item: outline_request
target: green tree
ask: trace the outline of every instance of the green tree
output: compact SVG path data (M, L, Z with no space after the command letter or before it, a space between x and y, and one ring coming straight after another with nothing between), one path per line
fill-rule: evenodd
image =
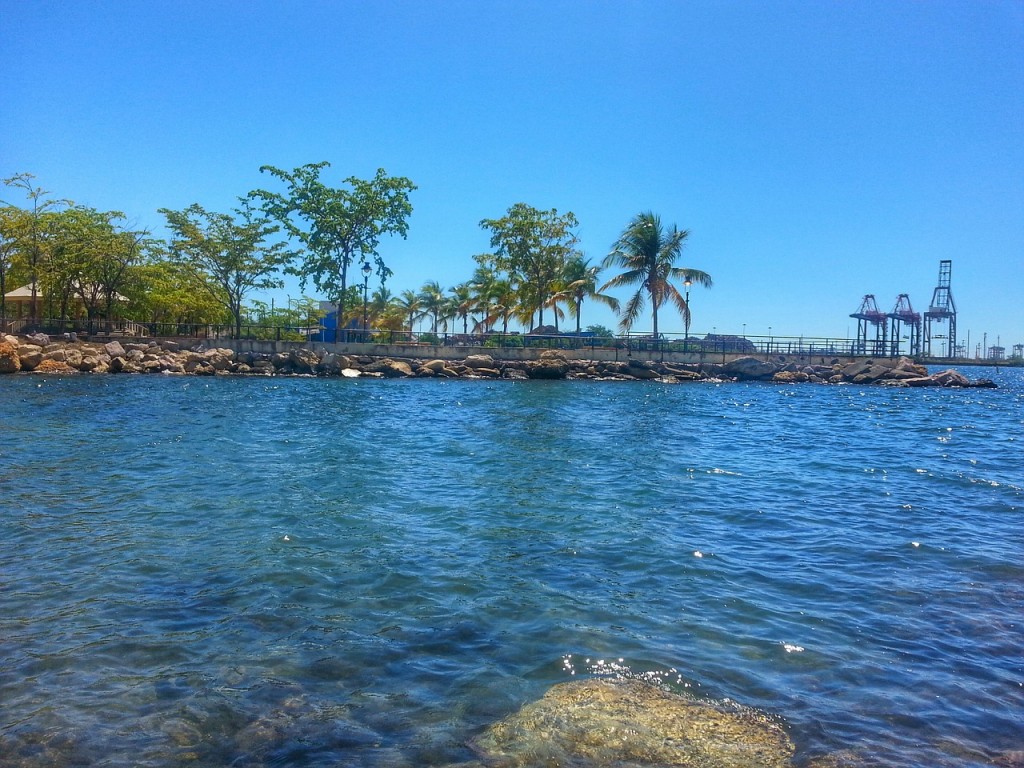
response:
M88 286L89 300L84 292L81 297L89 305L91 299L94 313L99 313L98 303L104 303L102 314L105 318L112 319L115 313L114 307L121 303L125 286L131 281L133 269L143 261L145 251L154 244L147 230L135 230L125 228L116 222L125 218L120 212L107 212L108 223L105 229L103 246L88 265L83 286Z
M131 319L142 322L193 325L219 324L228 320L229 316L223 303L217 300L209 290L207 277L199 274L178 260L171 258L170 249L155 242L145 253L141 264L132 269L124 290L128 303L127 314Z
M60 211L48 211L40 217L46 260L39 276L49 307L49 316L54 317L54 304L57 308L57 315L62 322L70 318L72 301L77 294L82 299L91 320L99 300L95 285L87 285L86 275L91 264L99 258L106 244L110 221L103 213L90 208L73 206Z
M7 313L5 295L8 290L8 281L17 265L16 258L19 251L19 237L23 228L24 218L23 211L15 206L2 206L0 210L0 328L4 324L7 318Z
M376 251L383 234L396 234L405 238L412 209L408 194L417 189L408 178L389 176L380 168L372 180L349 177L345 181L349 189L328 187L320 179L321 171L330 164L322 162L302 166L290 172L269 166L259 168L287 184L286 195L259 189L250 193L251 197L260 201L265 211L282 224L290 235L300 241L307 251L302 265L294 271L305 282L311 278L316 287L338 306L339 319L345 317L348 294L348 271L355 259L373 261L382 282L392 273Z
M429 281L422 286L419 295L420 305L424 315L430 316L432 320L431 332L437 334L447 310L447 301L444 290L438 281Z
M39 322L38 291L40 271L45 261L46 255L44 244L44 216L63 206L71 205L69 200L47 199L51 193L39 187L33 186L34 175L27 173L20 173L2 180L4 184L24 191L29 203L18 231L19 249L26 265L31 288L30 309L29 314L31 322L35 324Z
M562 279L563 286L560 292L554 295L560 300L568 302L570 313L576 318L576 334L580 335L582 307L584 300L589 298L604 304L617 313L619 309L619 301L614 297L601 293L597 286L598 277L601 271L601 267L597 265L591 265L589 261L580 254L575 254L566 264Z
M627 301L620 318L620 329L625 332L631 328L643 310L647 298L651 300L653 331L654 336L659 337L658 309L666 303L674 305L686 323L689 317L689 308L683 296L673 284L672 280L687 281L707 287L712 285L711 277L705 272L695 269L675 266L690 232L673 227L667 230L662 226L660 217L651 212L643 212L634 217L615 243L602 266L621 268L623 272L606 282L599 290L602 292L610 288L639 286L636 291Z
M495 264L508 273L521 292L521 304L538 313L539 326L544 324L544 308L552 292L552 288L577 240L573 229L579 225L573 213L559 214L556 209L543 211L518 202L501 219L485 219L480 222L481 227L491 231L491 245L495 250Z
M407 288L401 293L396 301L397 308L401 310L408 323L408 331L411 339L411 334L413 333L415 320L422 316L420 295L416 292Z
M42 278L49 297L59 300L61 320L66 317L73 297L80 299L90 321L102 316L113 318L115 305L120 303L120 292L129 278L130 269L141 261L143 249L148 242L148 232L125 229L121 223L125 218L123 213L116 211L105 212L83 206L72 206L62 211L45 213L43 217L48 259Z
M197 203L183 210L160 209L176 237L171 246L174 257L202 281L208 292L228 310L234 323L236 337L240 336L243 305L246 295L253 290L267 290L281 287L284 283L274 275L296 255L286 249L286 243L279 241L268 244L267 240L281 229L268 217L252 208L248 199L241 198L241 207L233 210L234 215L207 211Z
M449 312L450 316L461 320L463 325L463 335L468 334L468 318L475 305L474 297L471 287L468 283L462 283L449 289L450 294L448 298Z
M509 323L512 318L520 317L522 313L522 308L519 302L519 293L511 281L507 279L499 279L494 284L491 297L492 301L485 321L490 327L500 319L502 323L502 334L507 336Z
M602 325L596 324L587 326L586 332L592 334L595 340L600 340L609 345L614 339L614 332L610 329Z
M469 284L472 295L473 311L479 312L481 318L476 324L473 332L488 332L490 328L491 307L495 300L495 292L500 278L498 270L489 261L492 257L489 253L473 257L479 264L474 271Z

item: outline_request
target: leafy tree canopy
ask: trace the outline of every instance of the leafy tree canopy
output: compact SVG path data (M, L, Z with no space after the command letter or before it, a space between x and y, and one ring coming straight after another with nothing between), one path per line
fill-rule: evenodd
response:
M208 292L230 312L236 327L236 335L240 334L243 304L246 295L253 290L265 290L282 287L283 282L274 275L295 257L295 253L287 250L284 241L268 243L268 239L281 230L268 216L253 208L248 198L242 198L240 207L227 214L208 211L196 203L181 211L160 208L176 238L171 244L172 253L179 263L199 278Z
M514 282L518 283L524 295L522 301L539 312L539 324L543 325L544 307L552 292L552 288L578 239L573 229L579 225L572 211L560 215L556 209L543 211L523 203L516 203L500 219L485 219L480 222L481 227L491 231L491 245L495 250L495 265L509 274Z
M286 184L286 192L282 193L259 189L250 193L250 197L260 201L264 211L283 225L288 233L302 243L306 250L303 263L292 271L302 279L303 286L309 280L339 306L339 316L344 317L349 268L357 257L374 264L382 285L392 273L377 252L380 239L385 233L406 236L412 208L408 195L417 188L408 178L388 176L382 168L369 181L350 176L344 182L348 187L329 187L319 177L329 163L321 162L298 167L291 172L267 165L260 168Z

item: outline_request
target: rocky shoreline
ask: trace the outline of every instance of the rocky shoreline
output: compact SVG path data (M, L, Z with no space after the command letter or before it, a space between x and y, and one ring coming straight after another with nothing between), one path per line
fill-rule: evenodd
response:
M845 364L837 359L823 365L804 365L781 358L767 360L750 356L723 363L675 364L629 359L625 361L599 361L574 358L559 350L544 350L536 360L499 360L487 354L421 360L409 358L348 355L304 347L276 353L241 352L202 345L186 349L178 342L167 340L143 342L108 342L82 341L70 336L54 340L44 334L0 337L0 374L24 372L58 374L91 373L152 373L186 375L287 375L396 378L656 380L669 383L708 380L721 381L766 381L780 383L832 383L874 384L898 387L996 387L990 379L971 380L952 369L929 375L926 369L907 357L867 359Z

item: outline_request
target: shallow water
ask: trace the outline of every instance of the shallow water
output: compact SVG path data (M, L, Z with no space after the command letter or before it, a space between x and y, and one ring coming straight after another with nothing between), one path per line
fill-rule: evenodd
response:
M0 377L0 765L437 766L473 758L467 743L483 728L572 676L617 672L660 679L678 690L755 707L785 723L801 760L846 749L873 766L982 766L1001 750L1024 749L1024 371L973 369L1000 382L998 390L901 390L856 386L74 376Z

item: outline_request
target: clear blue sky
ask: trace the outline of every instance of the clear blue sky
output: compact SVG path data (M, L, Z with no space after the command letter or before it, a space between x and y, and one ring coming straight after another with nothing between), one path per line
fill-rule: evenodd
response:
M693 331L788 335L847 335L857 326L848 316L870 292L887 312L907 292L919 312L928 307L941 259L951 258L961 340L1024 343L1024 3L1017 0L901 2L532 2L285 2L196 0L68 3L0 0L0 175L31 171L42 187L83 204L124 211L138 224L164 234L159 207L183 208L193 202L224 211L251 189L273 183L259 168L331 161L328 180L371 176L379 166L417 183L408 239L382 242L395 293L435 279L447 287L470 277L473 254L489 250L479 219L500 216L515 202L576 213L582 250L598 262L633 214L649 209L692 233L682 264L711 272L715 286L693 291ZM608 310L585 306L584 323L616 324ZM662 320L663 330L682 331L681 319Z

